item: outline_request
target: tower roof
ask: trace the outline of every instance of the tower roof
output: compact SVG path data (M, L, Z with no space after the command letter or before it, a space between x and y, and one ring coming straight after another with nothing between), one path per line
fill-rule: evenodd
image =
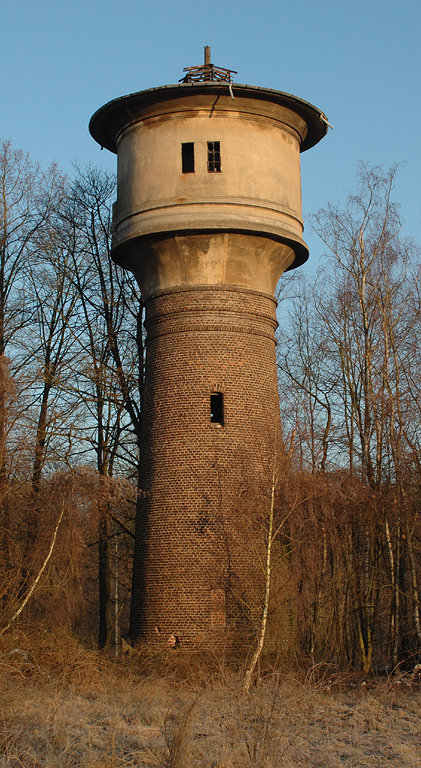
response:
M301 145L301 151L305 151L315 145L326 135L328 128L327 118L322 111L313 105L295 96L277 90L243 84L232 83L228 80L215 79L168 85L153 88L120 97L109 102L96 111L90 120L89 129L92 136L100 145L115 153L117 152L116 141L121 130L129 125L137 122L146 109L160 102L169 102L185 98L189 99L193 96L214 96L216 100L223 96L231 97L233 112L236 108L235 97L257 100L288 108L299 115L306 122L307 130Z

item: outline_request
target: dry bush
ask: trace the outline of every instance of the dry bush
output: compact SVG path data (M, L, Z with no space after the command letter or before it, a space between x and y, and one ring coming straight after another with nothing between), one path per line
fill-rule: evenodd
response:
M57 627L66 628L68 632L75 631L88 643L97 633L98 610L98 498L107 503L110 513L116 519L122 519L125 526L130 526L134 505L133 501L134 489L128 481L103 478L87 467L72 471L57 473L41 484L38 492L35 496L27 484L16 484L8 490L9 526L7 532L7 555L0 564L0 598L2 610L0 632L11 621L35 582L37 586L25 607L22 618L33 625L36 621L55 632ZM128 609L132 552L132 539L113 521L112 576L117 572L120 608L119 621L128 625ZM48 553L62 511L63 515L59 525L51 559L37 582L37 577Z

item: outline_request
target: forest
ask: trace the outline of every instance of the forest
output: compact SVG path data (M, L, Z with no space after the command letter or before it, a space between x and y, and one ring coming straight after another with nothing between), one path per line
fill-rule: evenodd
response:
M277 343L283 448L278 460L273 524L268 534L268 520L263 512L255 526L256 550L272 545L271 584L264 652L267 658L307 667L323 664L370 673L412 667L421 659L420 591L421 587L421 435L420 431L421 343L421 260L417 241L403 236L399 207L393 197L397 166L389 169L360 165L354 191L342 204L331 203L312 217L311 226L319 236L324 256L317 274L306 267L282 277L278 288L279 316ZM54 165L45 171L7 140L0 144L0 467L0 596L2 608L0 636L20 624L54 632L58 626L91 647L118 652L121 633L128 630L132 553L140 452L143 357L142 302L133 277L110 261L115 177L94 167L76 168L70 179ZM261 622L261 609L250 618L249 648L254 644ZM268 574L261 568L262 608Z

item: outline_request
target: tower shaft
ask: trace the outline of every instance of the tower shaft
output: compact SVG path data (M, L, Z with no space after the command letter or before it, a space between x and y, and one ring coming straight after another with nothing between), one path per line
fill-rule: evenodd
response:
M138 585L132 604L132 629L135 635L147 640L156 639L158 630L164 638L173 634L187 643L226 629L236 630L257 600L256 584L260 582L259 566L253 555L253 529L256 524L255 514L267 507L267 493L279 430L279 409L274 337L276 304L273 297L248 289L228 285L221 287L197 285L158 293L146 303L147 350L144 397L139 524L143 529L136 542L134 585Z

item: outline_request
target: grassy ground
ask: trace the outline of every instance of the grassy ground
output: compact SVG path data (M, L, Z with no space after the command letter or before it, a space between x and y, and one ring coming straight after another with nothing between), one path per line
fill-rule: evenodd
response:
M38 636L36 641L22 633L8 638L0 649L0 768L119 768L135 766L163 768L317 768L394 766L401 768L421 766L421 687L417 679L409 676L374 682L340 678L317 680L313 674L303 678L272 672L258 682L246 697L241 692L241 675L219 665L211 666L170 653L158 663L144 658L113 662L66 637Z

